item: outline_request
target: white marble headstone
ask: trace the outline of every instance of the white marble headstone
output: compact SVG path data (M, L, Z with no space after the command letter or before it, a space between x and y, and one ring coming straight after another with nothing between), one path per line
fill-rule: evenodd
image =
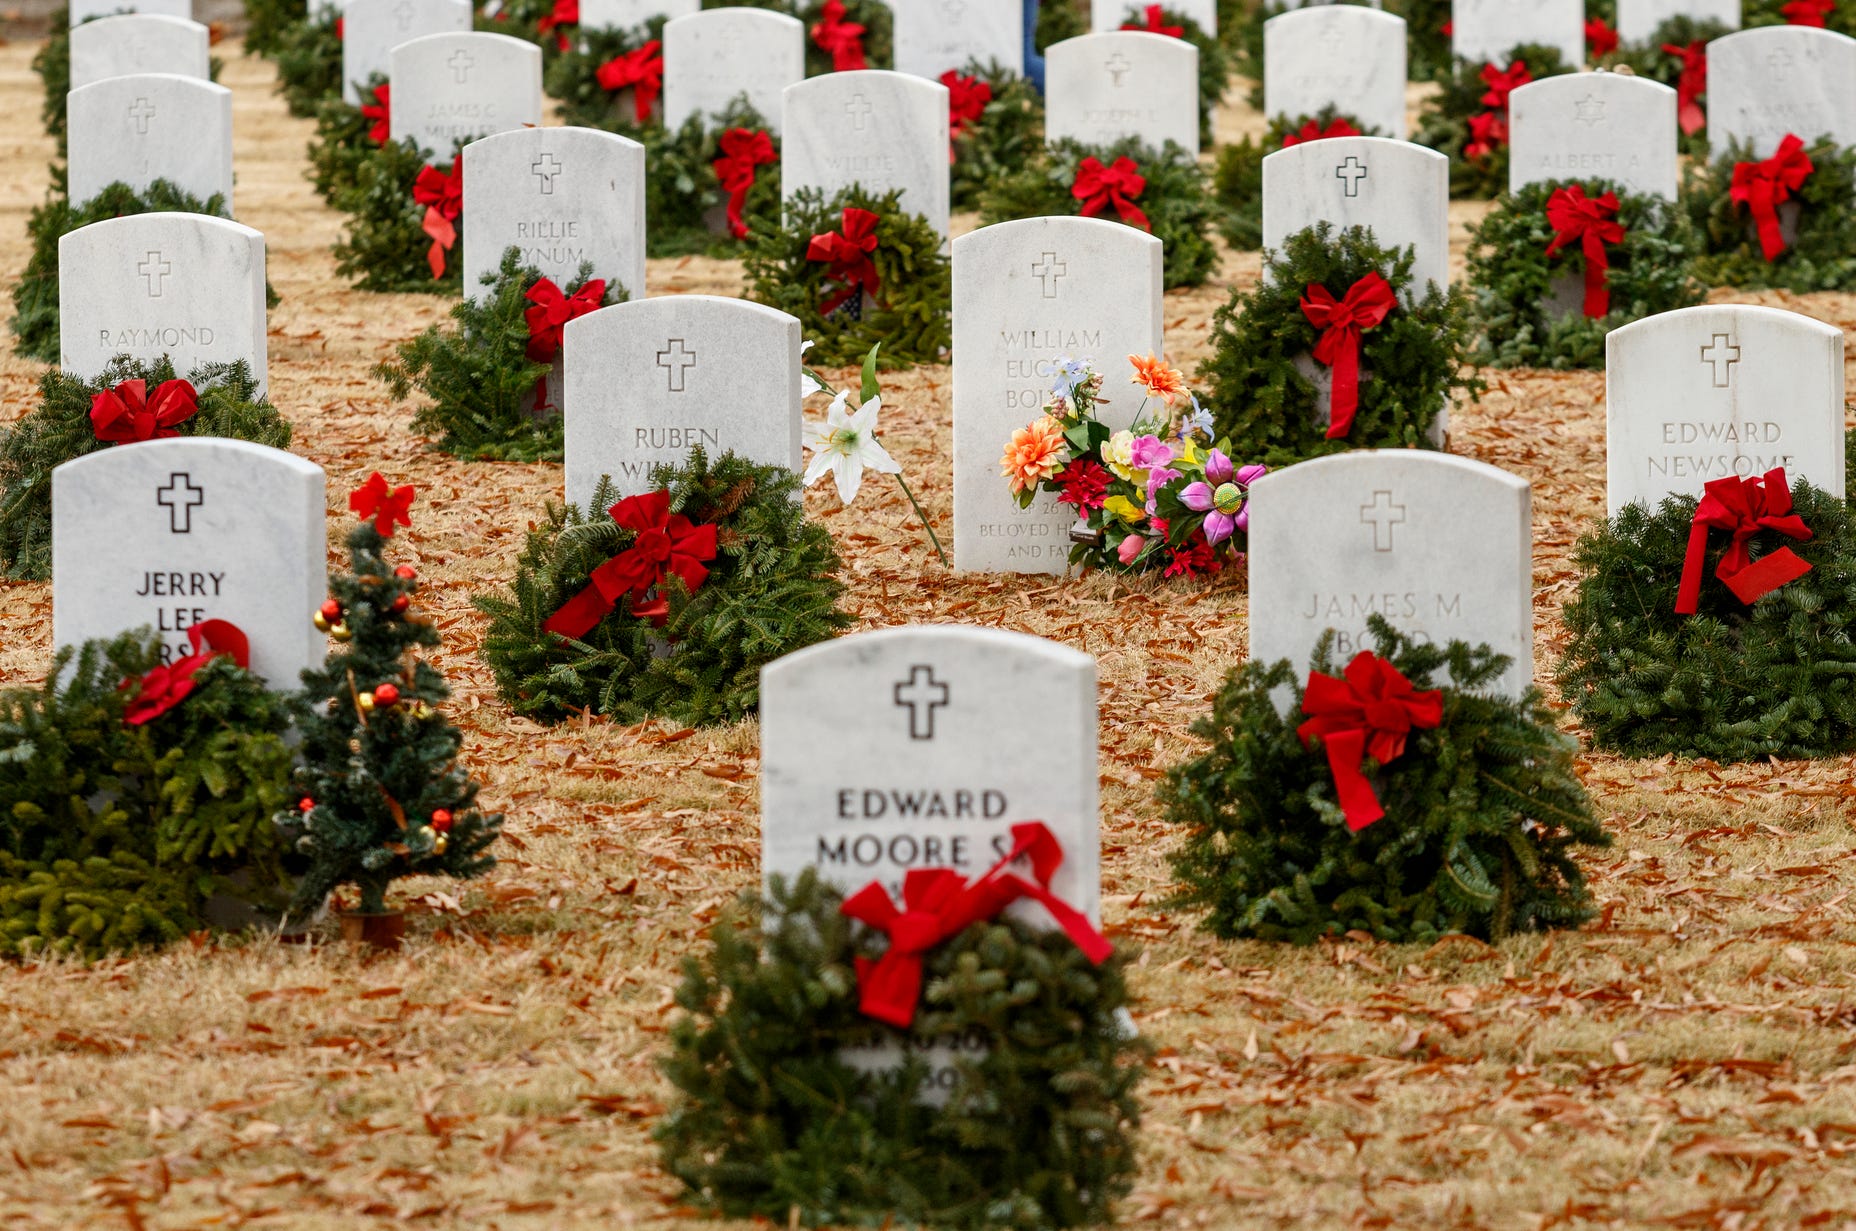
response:
M166 662L191 653L187 628L210 619L230 620L250 639L251 668L278 689L295 689L302 669L322 664L327 644L309 620L327 588L325 476L321 467L290 453L245 441L204 437L185 437L117 445L57 466L52 475L53 643L63 647L145 626L157 630Z
M1268 117L1314 116L1330 105L1368 131L1400 140L1406 137L1407 32L1405 19L1358 5L1338 4L1309 7L1281 14L1264 22L1264 110Z
M119 217L94 223L65 234L59 241L60 368L85 378L97 376L117 354L150 361L166 354L183 377L198 363L246 360L261 390L267 383L267 349L264 235L252 228L218 217L170 212Z
M98 19L73 28L69 35L70 73L69 88L73 90L107 78L152 72L157 72L206 80L210 75L210 31L205 25L183 18L154 14L126 14Z
M1828 133L1841 147L1856 144L1856 39L1826 29L1795 26L1773 26L1737 32L1712 41L1707 48L1707 133L1714 157L1722 157L1732 142L1750 142L1754 158L1770 158L1787 134L1795 134L1807 144Z
M629 30L644 26L650 19L658 17L673 19L697 13L702 7L702 0L580 0L580 23L583 29L606 29Z
M1793 312L1751 305L1713 304L1661 313L1611 331L1606 340L1608 509L1614 516L1631 501L1654 507L1669 494L1699 495L1708 481L1733 475L1758 475L1777 467L1841 498L1845 493L1844 423L1845 419L1844 338L1839 328Z
M776 137L781 131L782 94L786 87L805 79L805 25L796 18L748 6L705 11L669 21L663 31L664 82L663 99L665 127L676 131L692 116L719 115L743 95Z
M953 245L953 303L954 562L957 570L1062 574L1068 568L1069 530L1079 514L1052 495L1040 495L1030 509L1019 509L1000 473L1000 459L1011 434L1037 418L1050 393L1056 359L1092 360L1104 378L1102 419L1117 428L1130 426L1141 401L1131 385L1127 355L1163 354L1163 244L1155 237L1115 221L1073 217L1038 217L994 224L958 238Z
M972 63L984 67L995 64L1019 75L1023 72L1024 40L1024 6L1005 0L886 0L893 12L895 64L898 71L938 80L947 70L966 72Z
M1531 684L1533 663L1531 497L1528 481L1495 467L1445 453L1414 450L1363 450L1317 458L1274 471L1252 484L1249 533L1250 659L1263 663L1288 658L1305 680L1315 645L1326 630L1335 629L1334 664L1338 669L1360 650L1375 648L1366 629L1367 616L1381 613L1402 632L1442 644L1454 639L1486 644L1515 660L1497 685L1504 694L1519 695Z
M1646 45L1664 22L1679 16L1688 17L1698 21L1715 21L1731 29L1738 29L1742 21L1742 6L1740 0L1616 0L1617 31L1623 44L1629 46Z
M1091 31L1098 32L1118 30L1128 22L1140 22L1151 0L1091 0ZM1163 7L1180 13L1194 21L1205 33L1215 35L1218 31L1217 0L1164 0Z
M1575 68L1583 64L1585 55L1583 0L1452 0L1452 51L1456 57L1477 63L1496 62L1505 67L1508 53L1523 44L1543 45L1557 49L1563 66Z
M85 203L115 181L143 192L156 180L166 180L203 202L218 194L231 209L233 180L232 93L228 88L200 78L159 73L109 77L67 93L68 190L73 205Z
M945 86L908 74L880 70L832 72L788 87L783 94L781 167L783 200L790 200L801 188L818 188L826 199L856 184L877 195L900 189L902 208L924 217L944 238L948 233L950 202L949 155L949 95Z
M541 124L544 110L540 48L531 42L499 34L468 32L429 35L395 46L389 54L392 105L390 111L391 137L395 140L411 138L436 159L448 160L454 147L480 137Z
M192 20L192 0L73 0L69 5L69 23L73 28L94 18L124 13L138 13L164 15Z
M1171 140L1196 159L1199 152L1198 49L1186 41L1158 34L1118 31L1085 35L1055 43L1046 49L1046 136L1052 142L1067 138L1089 145L1109 145L1130 137L1137 138L1158 152Z
M1509 188L1512 193L1534 182L1608 179L1636 193L1674 201L1677 195L1679 138L1676 90L1646 78L1603 72L1568 74L1541 79L1512 91L1509 102L1511 155L1509 166Z
M1300 143L1266 156L1263 162L1262 246L1278 250L1288 236L1324 220L1339 228L1368 226L1383 247L1414 247L1414 293L1422 295L1426 280L1446 289L1449 284L1449 159L1442 154L1408 142L1368 137L1340 137Z
M473 23L470 0L350 0L342 8L343 100L354 107L362 104L366 85L374 75L391 77L390 52L398 44L432 34L469 32Z
M567 500L586 510L600 477L610 475L621 498L649 490L649 472L655 464L685 462L692 447L701 445L712 460L727 451L759 463L803 470L801 439L801 324L791 315L744 300L706 295L676 295L617 304L571 321L565 327L563 349L566 375L565 472Z

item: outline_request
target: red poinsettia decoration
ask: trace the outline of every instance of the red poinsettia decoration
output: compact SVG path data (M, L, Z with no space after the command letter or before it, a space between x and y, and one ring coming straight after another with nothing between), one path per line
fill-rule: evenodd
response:
M119 383L112 389L93 395L90 417L96 439L111 443L130 443L178 436L177 425L192 417L199 410L195 388L185 379L169 379L158 386L152 398L146 397L146 381L138 379Z
M383 145L389 140L391 127L390 83L384 83L375 87L372 92L375 102L362 104L361 114L372 122L368 134L370 140L377 145Z
M664 67L660 40L651 40L636 50L619 55L598 68L596 75L599 85L610 93L629 88L633 90L634 121L641 126L649 122L653 106L662 91Z
M434 241L428 252L428 264L435 280L443 277L446 266L446 253L457 243L456 220L461 216L463 183L460 156L447 172L429 164L422 168L415 181L413 189L414 202L427 206L421 229Z
M737 239L745 239L749 232L742 213L748 194L756 183L758 167L776 162L778 157L768 131L732 128L723 133L719 141L720 156L712 164L720 186L728 195L726 217L730 233Z
M846 9L841 0L826 0L821 12L821 20L810 29L810 36L815 45L832 57L834 71L857 71L867 68L863 39L866 29L865 25L846 21Z
M218 654L227 654L241 669L250 667L249 641L244 632L228 621L213 618L190 626L187 633L193 652L173 662L156 666L138 680L124 681L120 689L138 689L124 713L124 722L131 726L142 725L166 713L187 698L195 689L197 672Z
M662 594L648 604L645 597L669 576L676 576L691 593L700 588L709 574L705 562L713 560L719 544L714 524L694 525L686 516L670 512L671 495L664 489L620 500L607 511L619 527L636 532L632 546L593 570L587 586L569 600L544 623L544 630L577 640L596 627L624 596L631 596L633 615L662 626L668 615L668 603Z
M361 487L350 493L348 506L363 521L373 520L376 532L387 538L393 535L396 524L410 527L409 508L416 496L415 488L410 484L391 489L380 472L374 472Z

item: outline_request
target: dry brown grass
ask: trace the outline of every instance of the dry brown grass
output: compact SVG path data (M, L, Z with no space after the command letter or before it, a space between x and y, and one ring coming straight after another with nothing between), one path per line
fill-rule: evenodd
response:
M269 67L225 47L237 121L240 217L268 234L271 277L285 301L271 318L273 396L299 429L295 449L328 467L333 501L375 466L421 487L412 551L448 637L441 655L489 802L511 814L502 867L452 900L436 883L414 884L417 938L400 956L363 955L335 945L203 944L96 966L0 966L0 1222L9 1227L551 1227L692 1222L647 1138L668 1091L654 1071L677 969L718 906L756 876L755 727L692 734L596 724L546 731L505 714L473 652L481 628L467 598L509 576L523 526L561 486L556 466L465 465L426 450L366 371L392 344L441 314L433 298L354 294L335 280L328 248L338 226L300 177L307 126L268 96ZM1106 919L1117 936L1146 946L1135 983L1143 1027L1163 1046L1148 1087L1144 1168L1124 1219L1178 1227L1659 1225L1734 1228L1856 1225L1856 1098L1851 761L1718 767L1587 757L1586 777L1619 843L1589 866L1604 919L1583 933L1419 948L1347 941L1303 950L1209 940L1153 906L1169 883L1151 779L1190 750L1186 727L1244 645L1245 595L1237 585L1160 587L942 574L899 497L840 512L812 504L841 541L862 626L958 619L1055 637L1101 657ZM1602 504L1601 377L1511 372L1455 420L1455 448L1533 480L1541 665L1554 660L1571 541ZM0 269L22 267L25 214L46 183L30 46L0 47ZM950 516L948 369L928 366L897 379L888 437L945 534ZM50 656L47 586L0 589L0 677L36 679ZM1215 306L1258 271L1255 256L1231 257L1216 287L1168 297L1169 346L1196 362ZM653 262L652 293L738 290L730 263ZM5 419L32 404L36 368L0 360ZM1848 326L1856 312L1850 296L1760 297ZM1256 124L1236 107L1220 118L1225 133Z

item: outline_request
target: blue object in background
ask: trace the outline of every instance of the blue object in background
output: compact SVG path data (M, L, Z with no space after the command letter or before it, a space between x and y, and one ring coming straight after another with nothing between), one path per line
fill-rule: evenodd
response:
M1041 95L1044 90L1044 59L1037 51L1035 34L1039 11L1039 0L1024 0L1024 56L1025 74Z

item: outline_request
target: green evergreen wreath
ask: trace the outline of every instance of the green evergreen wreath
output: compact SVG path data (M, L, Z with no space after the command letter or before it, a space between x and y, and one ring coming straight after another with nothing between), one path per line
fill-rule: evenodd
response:
M1236 292L1214 318L1213 353L1199 374L1210 383L1208 404L1215 417L1215 436L1230 439L1237 455L1275 467L1318 456L1364 448L1436 448L1426 434L1456 393L1478 398L1485 385L1466 370L1469 333L1467 298L1459 286L1444 292L1432 286L1413 304L1403 294L1413 281L1411 248L1394 251L1377 245L1367 228L1355 227L1338 232L1324 222L1289 236L1281 253L1266 252L1263 278L1248 292ZM1378 270L1401 300L1380 325L1362 333L1358 408L1348 437L1330 440L1317 420L1317 387L1296 367L1296 359L1309 355L1320 334L1299 306L1308 285L1321 284L1339 299L1366 274Z
M729 195L721 186L715 164L722 155L722 135L734 129L767 133L775 153L775 160L755 168L755 179L741 210L744 223L748 218L778 215L780 194L779 138L743 95L732 102L724 112L707 116L691 115L678 130L657 125L633 135L646 146L649 174L646 178L646 216L649 220L647 247L651 257L677 257L699 254L721 257L739 257L742 243L729 232L724 216Z
M1742 10L1743 28L1789 24L1789 19L1783 11L1789 0L1743 0ZM1825 13L1825 28L1838 33L1856 36L1856 12L1846 0L1840 0Z
M48 579L51 575L51 476L57 465L115 445L97 438L90 416L94 396L125 381L142 379L149 393L177 375L168 357L150 362L119 356L93 382L53 369L40 378L41 405L0 429L0 578L11 581ZM260 393L247 363L242 362L201 364L186 376L198 395L198 412L175 427L178 435L242 439L280 449L289 445L292 427Z
M898 1225L969 1229L1009 1227L1032 1231L1111 1223L1113 1203L1129 1191L1136 1170L1137 1088L1149 1048L1117 1019L1129 1001L1124 953L1093 967L1067 936L1009 920L975 924L925 954L924 992L912 1027L903 1030L864 1016L859 1009L853 958L879 952L882 944L839 914L840 896L808 869L790 886L776 877L765 901L748 894L715 922L711 947L686 960L665 1073L682 1095L655 1131L665 1166L705 1206L731 1217L755 1216L806 1225ZM891 1074L858 1071L843 1060L841 1049L883 1043L916 1050L948 1037L960 1041L944 1106L918 1101L930 1075L928 1063L914 1055Z
M1440 90L1425 103L1413 141L1444 153L1451 159L1450 188L1452 197L1493 198L1507 189L1510 149L1505 136L1490 152L1471 159L1464 154L1471 137L1470 120L1491 110L1481 101L1491 88L1481 77L1485 64L1459 60L1448 77L1440 80ZM1558 51L1548 46L1527 44L1515 47L1500 60L1510 65L1522 61L1535 80L1576 71L1562 63Z
M854 365L878 343L885 368L939 362L951 343L951 263L941 249L941 238L924 218L901 210L899 189L880 197L854 186L826 200L818 189L803 189L784 204L784 222L772 217L753 218L743 265L750 299L786 312L802 321L804 336L816 342L810 360L817 365ZM861 305L856 297L827 316L821 309L835 289L828 262L808 260L807 251L812 236L841 231L843 212L850 207L877 213L877 249L870 255L881 284L873 305Z
M1483 692L1509 665L1508 657L1455 640L1445 649L1402 636L1380 615L1367 619L1379 651L1420 691L1442 686L1442 724L1412 731L1404 754L1368 774L1385 816L1356 832L1349 830L1326 755L1299 738L1306 675L1284 660L1235 667L1192 733L1211 744L1207 752L1170 771L1158 794L1168 820L1189 828L1170 858L1180 887L1171 904L1208 912L1201 926L1214 935L1307 943L1359 929L1389 942L1427 942L1457 931L1495 941L1519 931L1576 926L1594 913L1571 847L1609 845L1575 769L1576 741L1560 733L1537 688L1519 700ZM1347 664L1331 660L1332 631L1316 646L1314 669L1334 676ZM1283 713L1275 699L1292 694L1296 703Z
M1361 125L1355 117L1343 114L1331 104L1315 115L1279 116L1272 118L1262 139L1247 136L1241 141L1219 146L1212 181L1219 230L1233 249L1256 250L1262 246L1262 162L1267 156L1285 148L1285 139L1312 124L1324 131L1337 120L1344 120L1362 136L1385 136L1379 129Z
M546 622L587 586L594 570L630 547L636 532L621 529L606 512L617 496L608 480L595 491L592 516L550 505L547 520L530 532L511 591L474 600L490 620L481 653L504 700L519 714L555 722L577 712L604 714L628 723L659 715L694 727L736 721L757 712L760 667L786 654L835 636L852 622L836 604L846 589L837 576L842 565L828 531L803 515L798 476L782 467L759 465L726 453L712 462L699 447L683 465L653 467L650 486L671 492L671 510L698 526L715 525L719 547L703 584L691 594L672 578L658 587L670 610L662 628L633 614L625 598L590 631L572 642L545 629Z
M1684 48L1695 42L1707 43L1734 31L1718 21L1697 19L1684 15L1676 15L1662 22L1645 44L1621 46L1606 62L1610 68L1629 68L1635 74L1677 89L1685 66L1683 56L1664 50L1669 46ZM1681 152L1693 159L1705 159L1709 153L1706 125L1691 134L1678 131ZM1707 96L1704 88L1696 100L1705 113Z
M483 278L491 293L481 300L466 297L451 309L452 326L434 326L397 348L396 358L377 364L373 374L388 384L393 399L404 401L415 387L430 400L413 416L413 430L436 437L438 449L471 460L561 461L564 429L558 405L541 411L530 409L527 402L552 365L528 359L527 293L542 278L539 269L522 265L520 249L512 246L504 252L498 271ZM609 279L601 307L628 299L627 289ZM588 262L571 283L559 287L570 296L596 275Z
M375 123L359 108L338 96L321 101L315 112L316 131L306 147L310 168L308 176L318 194L329 205L338 207L345 194L353 190L360 180L361 168L382 148L370 137ZM383 74L373 74L361 95L372 103L374 89L387 82Z
M1090 33L1090 23L1086 0L1041 0L1034 37L1034 44L1040 54L1044 53L1052 44Z
M1455 63L1450 36L1446 29L1452 18L1452 0L1395 0L1385 6L1387 10L1403 17L1407 22L1408 56L1408 78L1415 82L1447 79Z
M329 99L341 97L343 54L341 36L337 33L338 15L331 14L319 21L304 19L281 30L271 55L278 74L277 91L294 117L310 117L315 115L320 104Z
M246 20L245 47L250 52L267 58L273 55L285 30L292 25L305 21L308 15L308 0L242 0Z
M954 140L950 183L952 206L957 211L980 209L981 196L990 186L1035 159L1043 141L1044 109L1041 95L1029 81L995 63L984 66L970 63L960 72L987 84L992 96L977 119L966 125Z
M195 672L193 691L179 704L139 726L124 721L139 680L161 661L159 640L147 629L60 650L44 686L0 691L0 957L75 954L90 958L144 944L172 942L204 926L209 898L229 888L251 903L281 902L286 889L280 841L269 817L290 798L291 761L284 699L226 657L215 657Z
M1577 593L1562 611L1570 639L1557 671L1562 690L1596 746L1631 756L1677 755L1726 761L1843 755L1856 747L1856 525L1848 505L1800 480L1791 485L1794 508L1815 536L1803 543L1763 530L1749 544L1755 559L1786 545L1813 569L1746 607L1713 575L1728 536L1711 535L1697 615L1676 615L1674 608L1697 497L1668 496L1654 512L1634 503L1581 538L1572 559L1582 575Z
M566 50L552 55L544 71L545 92L558 101L562 124L610 131L643 140L641 130L661 128L661 95L648 124L637 123L632 89L609 91L598 81L598 69L616 57L639 50L651 41L660 41L666 18L656 15L641 26L628 29L599 28L579 31Z
M1147 216L1152 233L1165 244L1165 287L1202 285L1217 263L1217 252L1210 238L1215 214L1202 166L1169 140L1162 154L1131 137L1111 146L1092 146L1068 139L1044 148L1035 157L993 182L980 201L981 225L1042 216L1077 216L1083 203L1071 193L1082 161L1092 156L1108 167L1124 156L1132 159L1147 182L1143 193L1132 202ZM1112 207L1097 215L1105 221L1125 222Z
M874 69L891 68L894 63L894 19L888 5L881 0L842 0L845 11L844 21L864 26L863 44L867 68ZM811 33L822 17L825 0L808 0L804 3L783 9L799 18L806 25L806 71L808 76L816 76L835 71L833 58L812 39Z
M1605 336L1610 330L1647 316L1701 303L1705 290L1693 279L1694 235L1676 205L1656 197L1627 192L1614 182L1600 179L1580 182L1588 199L1616 191L1618 198L1617 222L1625 229L1622 243L1607 246L1610 311L1601 318L1587 317L1576 303L1569 312L1550 314L1544 307L1558 280L1570 277L1582 288L1586 260L1577 242L1563 248L1555 258L1545 255L1556 234L1547 217L1547 204L1553 193L1572 181L1537 182L1501 199L1473 230L1467 261L1476 332L1474 362L1498 367L1603 368L1605 361Z
M1752 160L1748 144L1735 142L1712 163L1690 163L1682 198L1702 245L1695 272L1708 286L1731 286L1749 290L1778 289L1800 292L1856 289L1856 251L1848 240L1856 226L1856 211L1852 211L1852 192L1856 190L1856 150L1839 148L1828 135L1806 140L1806 152L1815 169L1794 197L1799 206L1796 238L1773 263L1765 260L1747 207L1733 201L1730 194L1735 163Z
M420 292L457 296L462 292L462 246L466 220L461 214L453 223L457 238L447 255L443 275L434 279L426 257L433 242L422 226L426 208L415 200L412 192L421 170L430 164L444 171L456 165L457 149L449 157L428 159L413 140L401 139L373 149L353 166L354 183L337 197L334 205L349 216L345 234L334 246L338 272L351 280L357 289L379 292Z

